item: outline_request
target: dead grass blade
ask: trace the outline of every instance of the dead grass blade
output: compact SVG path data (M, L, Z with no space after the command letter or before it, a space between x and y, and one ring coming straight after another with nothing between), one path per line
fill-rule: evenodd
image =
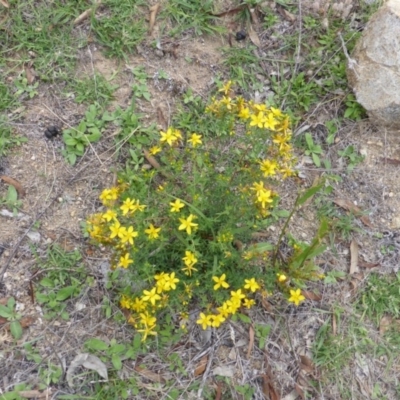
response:
M9 8L9 5L7 1L5 0L0 0L0 4L4 6L5 8Z
M400 160L396 159L394 159L382 157L381 159L380 157L380 161L387 164L396 165L396 166L400 165Z
M351 257L350 263L350 267L349 274L351 275L358 271L358 270L359 248L357 242L354 240L352 240L350 246L350 259Z
M25 195L26 193L24 189L20 183L16 180L10 177L4 175L0 175L0 180L2 180L6 183L13 186L17 191L20 197L26 196Z
M30 399L46 399L51 398L52 394L52 390L51 388L47 388L42 392L38 390L33 390L19 391L18 394L20 397Z
M33 70L31 66L27 65L25 65L24 68L27 80L27 82L30 86L35 80L35 75Z
M101 4L101 0L99 0L94 3L94 6L88 9L83 12L74 20L73 25L75 26L79 24L89 17L94 10Z
M255 335L255 331L252 325L250 325L249 328L249 345L246 357L248 358L246 359L250 359L252 351L253 351L254 341Z
M160 7L160 3L157 3L149 8L150 13L149 22L149 35L152 35L155 23L156 17Z
M338 198L333 200L334 203L347 211L353 212L356 216L359 216L362 212L362 210L351 202L350 200ZM368 217L368 216L363 215L359 218L363 223L365 225L371 228L373 226L371 222Z

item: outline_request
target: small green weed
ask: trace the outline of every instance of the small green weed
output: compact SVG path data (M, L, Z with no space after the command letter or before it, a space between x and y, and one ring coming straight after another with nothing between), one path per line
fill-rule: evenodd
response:
M75 101L78 103L89 103L91 104L96 103L101 105L105 105L109 103L113 98L113 93L118 87L118 85L112 85L103 75L95 73L94 77L88 77L82 80L78 80L73 82L70 88L74 91L75 97Z
M38 94L37 89L39 84L40 83L36 82L33 84L28 84L28 81L24 73L15 80L14 83L17 89L16 93L15 91L15 96L21 100L21 97L25 97L22 95L24 95L28 96L30 100L31 99Z
M62 152L68 162L73 166L76 162L78 157L83 155L87 146L88 146L92 143L99 141L101 137L101 133L105 125L105 123L113 119L108 112L104 112L100 117L101 111L99 104L91 104L85 114L85 117L76 128L70 128L63 131L63 139L66 146Z
M105 54L110 57L125 58L134 52L136 47L143 39L146 33L147 28L144 22L144 15L141 10L140 6L147 4L141 0L105 0L102 4L106 11L99 16L92 15L91 22L92 29L96 36L98 42L105 47Z
M162 15L171 18L176 25L169 33L172 37L189 29L193 29L196 35L221 33L225 31L225 28L214 24L218 19L214 16L213 5L213 0L169 0L166 5L165 10Z
M132 87L133 93L137 98L143 98L147 100L148 101L150 101L150 94L148 89L147 82L148 76L143 67L136 67L132 69L132 72L135 78L135 82Z
M353 145L348 145L344 150L340 151L338 151L339 156L343 158L346 161L347 165L347 172L350 173L354 170L354 168L364 160L364 156L360 155L356 149Z
M316 145L313 140L311 134L307 132L306 134L305 132L305 139L307 147L306 151L305 152L306 155L311 155L313 161L316 166L319 167L321 166L321 161L320 157L323 153L323 151L320 145Z
M68 303L66 302L69 298L78 296L85 284L86 285L91 284L90 279L86 277L85 269L81 261L81 256L78 251L66 252L57 246L52 246L47 252L46 261L38 260L38 264L40 268L40 279L37 285L36 299L46 310L45 318L49 319L60 316L62 319L69 320L69 314L66 309Z
M12 297L7 300L7 305L0 304L0 316L4 318L9 322L10 326L10 330L13 337L17 340L21 338L23 333L21 325L19 321L21 319L21 315L14 310L16 304L15 299Z
M0 111L9 110L11 109L16 102L16 101L11 92L8 86L2 82L0 82ZM0 128L1 130L1 126L0 124ZM1 118L0 121L1 123ZM0 148L1 150L1 145Z
M0 157L5 156L12 147L16 145L18 146L27 141L27 139L23 137L19 136L14 133L12 128L7 124L5 119L0 115Z
M0 204L2 204L8 207L12 210L14 214L17 214L19 208L21 207L22 203L18 198L18 194L14 186L10 185L9 184L6 196L4 198L0 198Z
M351 119L356 121L360 120L366 116L366 113L364 109L356 100L354 95L353 94L349 94L346 98L345 105L346 105L346 109L344 114L344 118L346 118Z

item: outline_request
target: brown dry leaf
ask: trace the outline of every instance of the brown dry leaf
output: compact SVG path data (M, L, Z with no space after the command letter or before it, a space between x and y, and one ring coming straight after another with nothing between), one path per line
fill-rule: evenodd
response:
M263 395L264 393L266 399L273 400L280 400L279 394L278 393L273 383L274 379L271 368L271 366L269 365L267 352L265 350L264 355L265 366L266 372L261 376L262 378L262 387Z
M349 274L351 275L358 271L358 266L359 250L357 242L354 240L352 240L350 246L350 256L351 260L350 261L350 267Z
M382 317L379 324L379 332L381 336L383 336L385 332L389 329L392 323L392 317L386 315Z
M249 328L249 345L247 353L247 359L250 359L252 351L253 351L254 341L255 335L255 331L252 325L250 325Z
M29 85L33 83L35 80L35 76L34 71L31 66L27 65L25 65L24 68L27 80L27 82Z
M161 383L165 383L165 379L159 374L153 372L147 369L137 366L133 369L136 371L142 376L154 382Z
M360 283L364 278L364 275L361 273L356 273L352 275L353 278L350 282L351 287L351 291L354 295Z
M159 169L160 167L160 165L154 157L145 149L143 149L143 153L146 159L155 169Z
M277 10L281 16L285 19L290 22L295 22L297 18L297 16L293 14L288 11L283 7L279 5L277 5Z
M252 25L249 25L248 33L249 37L255 46L256 45L257 47L261 47L261 43L257 33L253 28Z
M22 197L26 194L26 193L21 184L16 180L10 177L4 175L0 175L0 180L2 180L6 183L10 185L14 186L21 198Z
M157 119L158 123L164 130L167 129L168 124L163 112L161 108L162 107L157 107Z
M0 298L0 304L2 305L6 305L8 303L9 297L4 297L6 298Z
M304 297L308 300L319 301L321 301L322 297L322 295L309 291L303 290L301 292Z
M31 316L27 316L22 318L21 318L19 322L20 322L22 328L27 328L33 324L35 321L37 319Z
M37 390L33 390L19 391L18 394L20 397L30 399L47 399L51 398L52 394L52 388L48 388L42 392Z
M9 8L9 5L7 1L5 0L0 0L0 4L4 6L5 8Z
M303 388L297 383L295 385L295 390L299 397L300 396L303 400L305 399L304 392Z
M336 336L337 332L337 327L336 314L335 316L333 313L331 322L332 328L332 335L335 336Z
M77 25L79 24L89 17L94 10L101 4L101 0L97 0L94 4L94 6L93 7L88 9L83 12L74 20L73 25Z
M263 306L266 311L273 315L274 313L274 309L271 303L264 298L262 298L261 301L262 306Z
M231 14L235 14L241 11L248 6L245 5L240 5L242 6L236 7L227 11L222 12L217 14L210 14L213 16L218 17L222 17Z
M0 316L0 325L7 323L9 321L5 318Z
M248 6L248 9L250 13L251 19L256 28L257 27L260 25L260 21L257 13L257 9L255 8L250 8L250 6Z
M400 160L388 158L380 158L380 162L381 161L388 164L396 165L400 165Z
M380 266L380 264L379 263L375 263L367 262L361 259L360 259L358 263L359 267L366 268L375 268Z
M300 365L300 369L301 369L307 373L309 373L313 372L314 368L314 365L311 359L305 355L300 355L301 364Z
M208 361L208 355L206 354L200 359L199 363L196 367L194 372L194 376L196 377L203 374L206 368Z
M360 208L353 204L350 200L337 198L333 200L334 203L347 211L353 212L356 216L360 214L362 212ZM368 217L364 215L360 217L360 219L363 223L365 225L372 228L372 224Z
M215 400L221 400L222 398L222 382L218 381L217 384L217 388L215 396Z
M156 16L160 7L160 3L157 3L149 8L150 13L149 22L149 35L151 35L153 31L156 18Z

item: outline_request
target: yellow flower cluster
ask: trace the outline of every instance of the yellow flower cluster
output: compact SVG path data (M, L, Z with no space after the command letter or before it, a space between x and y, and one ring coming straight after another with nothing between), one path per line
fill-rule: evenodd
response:
M230 298L224 302L221 306L217 308L218 313L208 313L210 314L200 313L199 320L195 321L204 329L210 327L218 328L230 315L234 315L242 305L250 309L255 304L255 300L248 298L246 293L250 292L254 293L260 289L260 285L256 281L254 277L250 279L245 279L245 283L243 287L244 291L242 293L242 288L230 292ZM221 288L226 289L231 286L226 281L226 274L222 274L220 277L216 276L212 278L215 283L214 290L218 290Z
M166 293L177 288L177 284L179 281L174 272L168 274L163 272L154 276L156 282L155 286L147 290L143 290L142 296L132 299L124 295L120 301L121 307L127 310L131 310L135 313L129 318L129 322L142 334L142 341L145 341L148 336L157 334L155 330L157 319L155 315L156 311L165 307L169 296Z

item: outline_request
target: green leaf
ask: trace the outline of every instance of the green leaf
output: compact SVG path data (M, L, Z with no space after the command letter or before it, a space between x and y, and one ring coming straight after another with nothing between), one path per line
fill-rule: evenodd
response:
M77 140L69 135L69 134L64 133L63 138L65 144L71 146L75 146L77 142Z
M59 290L56 296L56 300L61 301L65 300L72 296L76 288L76 286L68 286Z
M12 310L11 310L5 306L4 305L0 305L0 316L7 319L12 317Z
M318 167L322 166L321 165L321 162L319 157L316 153L312 153L312 157L314 164Z
M97 338L93 338L88 340L84 343L84 346L90 350L92 350L103 351L108 349L109 345L103 341Z
M8 299L7 303L7 307L11 310L13 310L16 303L14 297L12 297Z
M67 158L69 163L72 165L74 165L76 163L77 157L74 153L69 153L71 154L68 154Z
M240 320L245 323L250 323L251 321L251 319L246 315L239 313L237 314Z
M45 287L54 287L55 285L53 280L47 277L43 278L40 282L40 286L41 285Z
M94 127L89 129L90 134L89 134L86 136L89 141L92 142L96 142L101 138L101 134L100 130L96 127Z
M324 183L319 184L321 185L314 186L305 191L303 195L297 199L296 204L296 206L302 205L303 204L311 197L321 189L324 185Z
M115 354L113 354L111 358L112 363L113 365L116 370L121 370L122 366L122 361L119 355Z
M12 321L10 325L10 330L13 337L17 340L21 338L23 333L22 327L19 321Z
M9 185L7 193L7 202L11 203L12 204L16 202L17 202L18 198L18 194L14 186L10 185Z
M309 149L311 150L314 146L313 140L311 134L309 133L305 133L305 137L306 141L307 144Z
M84 151L84 145L81 143L77 143L76 146L77 153L78 151L80 155L82 155Z
M263 252L270 251L274 249L274 247L271 243L267 242L262 242L251 246L251 251L254 251L262 253Z

